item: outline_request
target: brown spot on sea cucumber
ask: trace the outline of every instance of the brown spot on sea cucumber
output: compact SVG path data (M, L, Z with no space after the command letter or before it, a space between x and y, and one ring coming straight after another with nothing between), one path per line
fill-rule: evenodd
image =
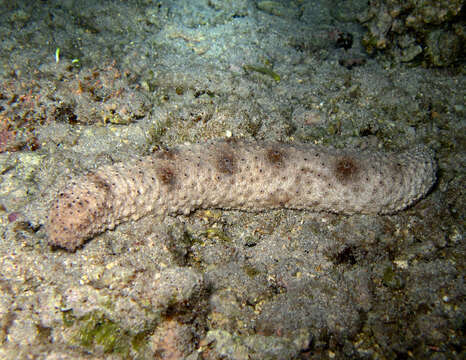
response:
M276 167L281 167L284 165L284 161L286 158L286 154L283 148L279 148L278 146L271 146L267 148L266 153L266 158L268 162L272 165Z
M172 166L168 165L162 165L156 168L156 175L159 181L164 184L167 185L173 185L175 182L176 178L175 171Z
M223 174L228 174L230 175L236 172L236 160L234 156L234 151L233 151L228 147L227 147L220 149L220 150L216 157L216 161L215 166L217 170Z
M360 171L360 167L357 160L353 157L346 154L345 156L338 158L334 166L334 174L337 179L340 183L345 184L345 185L358 179Z

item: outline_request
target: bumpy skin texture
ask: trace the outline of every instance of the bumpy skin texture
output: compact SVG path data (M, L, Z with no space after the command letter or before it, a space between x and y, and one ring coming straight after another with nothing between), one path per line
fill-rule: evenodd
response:
M203 144L183 145L126 163L105 166L74 180L58 195L49 212L47 228L50 244L73 251L89 238L128 220L135 220L149 213L188 213L197 208L219 208L257 211L276 208L304 209L349 214L380 214L393 213L403 209L427 193L435 181L436 165L431 152L421 146L402 153L360 152L327 148L309 145L292 145L276 143L257 143L232 140Z

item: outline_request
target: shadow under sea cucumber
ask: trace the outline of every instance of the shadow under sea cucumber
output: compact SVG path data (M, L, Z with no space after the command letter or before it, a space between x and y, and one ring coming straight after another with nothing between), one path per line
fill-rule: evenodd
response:
M392 153L345 150L309 145L251 142L231 140L179 146L128 162L104 166L74 180L56 196L48 215L47 231L50 244L73 251L95 235L126 221L138 219L150 213L164 214L175 213L187 214L197 208L216 208L258 211L277 208L304 209L349 214L385 214L394 213L407 207L425 195L436 180L436 164L432 151L421 146L399 153Z

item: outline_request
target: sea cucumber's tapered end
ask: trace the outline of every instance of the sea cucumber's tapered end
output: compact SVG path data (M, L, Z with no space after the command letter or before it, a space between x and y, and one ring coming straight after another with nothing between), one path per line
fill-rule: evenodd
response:
M108 198L109 191L102 183L101 179L94 175L86 175L88 176L79 178L64 190L58 194L49 211L47 225L47 232L50 245L60 247L72 251L81 246L85 241L108 227L104 224L105 220L105 214L108 207Z
M413 204L423 197L431 190L437 179L437 163L435 159L435 154L433 150L422 145L419 146L404 152L398 155L398 161L403 164L406 187L404 195L404 201L397 210L401 210Z

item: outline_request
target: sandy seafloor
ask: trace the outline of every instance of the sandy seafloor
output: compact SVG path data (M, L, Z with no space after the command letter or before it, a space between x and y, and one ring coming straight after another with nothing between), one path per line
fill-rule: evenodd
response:
M354 21L366 2L299 1L277 4L249 0L137 1L0 1L0 357L1 359L389 359L459 359L464 356L465 302L464 268L465 162L465 68L430 69L414 64L397 64L382 57L369 58L359 43L364 30ZM199 210L187 216L148 217L121 225L92 239L74 253L48 246L44 221L51 200L70 178L102 165L125 160L174 144L230 137L398 151L422 142L435 150L439 166L438 180L431 192L413 207L392 216L346 216L308 211L275 210L256 214L237 211ZM355 37L351 48L343 49L341 38L348 32ZM364 64L347 69L340 61L366 59Z

